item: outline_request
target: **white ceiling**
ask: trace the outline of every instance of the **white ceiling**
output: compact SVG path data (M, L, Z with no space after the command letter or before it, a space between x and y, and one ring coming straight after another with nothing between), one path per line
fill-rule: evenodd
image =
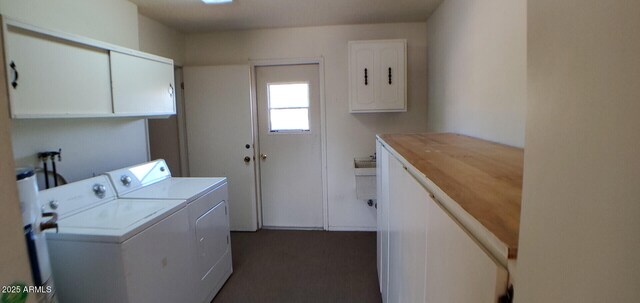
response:
M241 29L311 26L350 24L388 23L425 21L443 0L234 0L233 4L223 5L207 5L198 0L129 0L138 6L140 13L173 28L186 33Z

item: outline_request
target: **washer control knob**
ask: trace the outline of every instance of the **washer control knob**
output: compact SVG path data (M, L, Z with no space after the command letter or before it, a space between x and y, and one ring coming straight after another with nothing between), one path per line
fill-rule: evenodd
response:
M164 172L166 170L164 166L161 166L160 169L161 172Z
M49 207L54 210L58 208L59 207L59 203L57 201L53 200L49 202Z
M93 186L93 190L95 194L95 195L101 198L103 198L104 197L106 192L106 188L104 185L100 184L96 184Z
M127 175L122 175L120 179L123 185L128 187L129 186L131 185L132 181L131 177Z

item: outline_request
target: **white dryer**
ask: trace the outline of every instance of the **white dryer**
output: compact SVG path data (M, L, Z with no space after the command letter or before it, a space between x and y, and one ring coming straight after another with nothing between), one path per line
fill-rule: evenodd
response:
M121 169L107 173L113 183L119 198L136 199L186 199L189 219L189 239L191 252L190 277L193 292L190 302L210 302L222 287L232 272L232 265L229 227L227 178L184 178L172 177L170 172L164 160L158 160Z
M189 231L185 200L150 200L118 199L107 176L99 176L39 192L39 202L44 212L58 212L58 231L46 231L46 238L59 301L67 303L106 302L183 302L185 297L189 295L188 283L184 278L188 273L188 242L185 237Z

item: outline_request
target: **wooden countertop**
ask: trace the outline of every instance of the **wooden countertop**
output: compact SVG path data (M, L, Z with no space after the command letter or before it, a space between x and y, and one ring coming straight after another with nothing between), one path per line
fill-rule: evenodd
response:
M517 253L521 204L524 150L462 135L443 133L432 134L400 134L378 135L380 139L420 173L437 188L430 189L437 199L464 225L473 225L475 221L481 224L478 228L487 231L505 246L504 256L510 259L516 259ZM471 217L467 219L456 216L457 204ZM449 208L443 200L453 201ZM474 226L466 226L473 234ZM482 242L482 235L476 236Z

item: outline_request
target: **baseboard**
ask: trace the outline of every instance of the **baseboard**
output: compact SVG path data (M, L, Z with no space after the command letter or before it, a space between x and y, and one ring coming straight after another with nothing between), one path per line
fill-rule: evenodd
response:
M262 229L271 230L293 230L312 231L323 230L323 228L321 227L297 227L277 226L265 226L263 225Z
M342 226L329 226L329 231L364 231L373 232L377 231L377 228L375 227L364 227Z

